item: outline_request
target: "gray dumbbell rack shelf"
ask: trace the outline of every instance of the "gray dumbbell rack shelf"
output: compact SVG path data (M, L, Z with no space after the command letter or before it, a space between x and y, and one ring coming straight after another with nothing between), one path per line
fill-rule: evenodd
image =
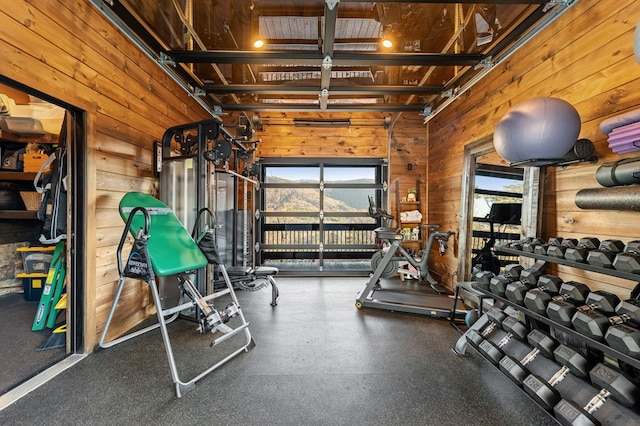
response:
M509 300L474 285L471 286L475 290L485 295L485 298L492 298L516 309L529 317L563 332L572 337L582 341L594 349L599 350L606 354L640 370L640 360L629 356L599 341L590 338L570 328L551 320ZM598 267L585 263L575 262L564 259L506 248L501 248L499 250L511 255L528 257L547 262L561 264L573 267L640 282L640 275L607 268Z
M505 247L496 248L497 253L503 253L512 256L522 256L545 261L549 263L553 263L560 264L572 267L617 277L633 281L640 282L640 274L635 274L610 268L594 266L588 263L584 263L567 260L563 258L560 258L523 251Z

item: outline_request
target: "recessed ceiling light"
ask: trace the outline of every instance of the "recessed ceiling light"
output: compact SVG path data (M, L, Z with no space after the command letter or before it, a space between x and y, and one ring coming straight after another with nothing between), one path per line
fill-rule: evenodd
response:
M264 45L264 41L262 39L258 39L254 41L253 46L256 48L262 48Z

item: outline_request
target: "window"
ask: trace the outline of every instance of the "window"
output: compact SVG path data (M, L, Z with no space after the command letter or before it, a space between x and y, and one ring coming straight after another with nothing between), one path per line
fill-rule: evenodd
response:
M376 248L374 230L379 224L369 216L369 195L376 198L376 193L382 190L383 176L386 171L383 162L374 160L346 163L333 160L311 160L306 159L278 164L263 160L261 167L263 179L258 198L260 213L257 226L260 264L275 265L283 272L306 271L325 272L339 270L343 273L363 274L370 272L370 258Z

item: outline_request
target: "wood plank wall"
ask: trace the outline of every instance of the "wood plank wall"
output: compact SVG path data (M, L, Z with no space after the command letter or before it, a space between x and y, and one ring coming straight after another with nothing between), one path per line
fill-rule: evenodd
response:
M640 67L633 54L633 34L640 15L640 2L629 0L602 0L597 2L580 1L540 34L444 111L428 123L429 141L429 173L430 199L429 220L445 224L446 228L457 230L464 146L491 134L496 124L511 107L527 99L538 96L553 96L566 100L575 106L583 121L580 136L594 141L599 162L595 165L581 163L565 168L547 168L544 172L544 198L542 206L542 238L557 236L578 238L591 235L601 239L616 238L625 241L640 238L640 218L636 212L593 210L580 210L574 203L575 194L579 189L599 187L595 179L595 171L600 164L638 155L618 156L608 148L606 138L598 129L601 120L640 107ZM636 283L610 278L600 274L581 272L572 268L558 267L557 272L566 279L574 279L588 284L594 289L602 288L626 297ZM441 259L446 272L444 276L451 285L455 280L457 258L457 254Z
M81 278L87 297L85 309L86 351L92 350L102 329L118 277L115 252L124 227L117 210L120 198L128 191L157 192L156 180L152 172L153 157L152 152L153 142L160 139L165 129L175 125L204 119L209 117L196 102L114 27L88 2L81 0L16 0L3 3L0 13L0 50L4 53L0 65L0 74L49 95L86 112L87 120L88 167L84 189L88 201L84 211L87 217L87 246L78 248L86 257L86 276ZM136 323L148 313L149 298L144 285L132 285L127 288L124 306L118 315L114 331L119 332Z

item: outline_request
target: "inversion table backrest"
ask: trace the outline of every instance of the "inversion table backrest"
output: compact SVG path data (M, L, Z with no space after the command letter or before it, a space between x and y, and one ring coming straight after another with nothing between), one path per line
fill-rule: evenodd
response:
M120 200L119 211L122 218L126 224L132 210L137 207L144 207L149 214L150 220L147 248L153 270L157 276L166 276L199 269L207 265L207 260L200 249L171 209L161 201L150 195L138 192L129 192ZM140 228L145 229L145 219L143 214L140 212L135 214L131 222L129 231L135 238Z

